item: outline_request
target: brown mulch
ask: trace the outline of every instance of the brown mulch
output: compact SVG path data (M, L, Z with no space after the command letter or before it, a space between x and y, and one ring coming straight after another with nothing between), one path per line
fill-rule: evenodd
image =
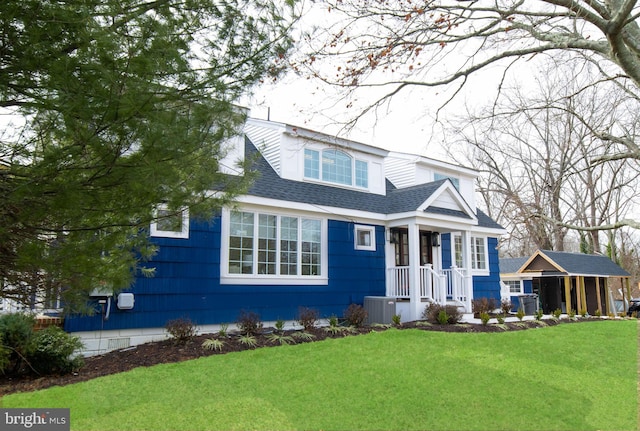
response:
M257 347L250 347L241 343L237 334L232 334L224 339L224 345L221 350L208 350L201 347L204 340L217 337L214 333L196 336L187 343L179 344L172 340L166 340L144 344L87 358L83 367L73 374L40 377L31 375L15 377L0 375L0 396L12 393L37 390L55 386L60 386L85 381L102 376L123 372L139 367L146 367L158 364L178 362L211 355L222 354L250 349L273 346L277 344L267 338L269 330L265 330L263 334L256 336ZM409 322L402 325L399 329L414 328L429 331L460 332L500 332L518 330L576 322L568 319L544 320L542 324L532 320L506 323L502 326L495 324L482 325L478 324L429 325L423 326L424 322ZM316 328L311 331L315 336L312 342L319 341L329 338L338 338L376 331L383 331L387 327L377 326L359 328L356 333L346 333L332 334L321 328ZM311 342L298 339L294 343ZM579 319L578 322L598 319ZM286 331L286 335L294 331Z

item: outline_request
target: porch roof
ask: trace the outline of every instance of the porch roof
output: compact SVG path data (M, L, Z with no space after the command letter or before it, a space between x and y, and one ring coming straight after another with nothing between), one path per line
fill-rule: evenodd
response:
M390 214L414 211L440 188L449 179L444 179L401 189L397 188L387 179L386 184L386 196L315 183L290 180L282 178L278 174L257 149L247 136L245 142L245 154L255 157L253 168L259 173L249 190L249 195L279 200L357 210L381 214ZM487 228L502 229L502 227L480 210L477 209L478 226ZM444 214L469 220L469 216L461 211L454 211L443 208L429 207L425 212Z
M543 250L538 250L530 257L510 260L505 258L500 260L501 273L505 274L510 273L515 273L538 272L555 275L575 275L592 276L615 277L629 277L630 274L607 257L602 255L592 255L580 253L574 253ZM518 262L522 262L517 270L513 271L514 267Z

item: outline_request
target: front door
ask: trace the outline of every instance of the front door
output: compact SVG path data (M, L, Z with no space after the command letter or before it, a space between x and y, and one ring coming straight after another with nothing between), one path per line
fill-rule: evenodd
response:
M403 228L397 228L394 233L395 239L395 266L409 266L409 249L408 230ZM420 249L420 266L433 263L433 256L432 235L432 231L419 231Z

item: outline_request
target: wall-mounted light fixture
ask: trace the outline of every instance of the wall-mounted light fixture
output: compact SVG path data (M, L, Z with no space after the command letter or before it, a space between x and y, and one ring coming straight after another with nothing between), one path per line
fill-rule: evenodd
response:
M431 242L433 247L439 247L440 245L440 236L438 232L432 232L431 235Z
M389 231L389 241L392 245L393 244L399 243L400 237L400 233L398 229L392 228Z

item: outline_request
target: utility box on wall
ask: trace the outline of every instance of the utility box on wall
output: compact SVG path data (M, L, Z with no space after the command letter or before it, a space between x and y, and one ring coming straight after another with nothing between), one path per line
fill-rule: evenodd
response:
M365 296L364 299L364 307L368 314L366 323L370 325L375 323L382 324L391 324L393 316L396 314L396 302L395 298L389 297Z

